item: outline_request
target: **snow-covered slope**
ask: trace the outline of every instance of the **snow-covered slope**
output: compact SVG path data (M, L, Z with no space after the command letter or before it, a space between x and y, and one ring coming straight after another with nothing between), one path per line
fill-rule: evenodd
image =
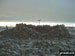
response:
M60 50L65 51L75 51L75 38L71 37L68 36L70 36L66 31L68 30L64 30L67 28L63 28L60 26L56 26L58 27L55 27L50 31L46 33L42 33L37 31L33 29L28 27L24 27L23 29L19 30L15 28L13 29L2 31L0 34L0 56L53 56L51 55L55 56L59 56L59 52ZM64 34L65 32L65 36ZM60 35L60 39L59 37Z

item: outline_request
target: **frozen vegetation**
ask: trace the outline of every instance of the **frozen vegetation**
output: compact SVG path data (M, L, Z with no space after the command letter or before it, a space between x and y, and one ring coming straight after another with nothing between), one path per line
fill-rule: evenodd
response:
M75 30L71 28L66 28L65 26L61 25L54 26L52 27L47 25L45 26L40 26L26 25L21 24L12 29L8 29L0 32L0 56L59 56L59 52L60 50L65 51L75 51L75 39L74 35L70 34L73 33L75 32L73 31L72 33L72 30Z

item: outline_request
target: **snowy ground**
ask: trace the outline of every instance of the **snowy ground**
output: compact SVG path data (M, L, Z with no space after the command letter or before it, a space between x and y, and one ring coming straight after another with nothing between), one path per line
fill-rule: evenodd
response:
M59 50L64 50L62 51L67 50L75 51L75 39L74 34L75 32L74 31L75 29L72 29L68 28L71 35L72 35L73 32L73 38L72 39L64 40L56 40L58 39L52 40L27 40L19 39L15 39L8 37L2 37L0 34L0 56L58 56L59 52Z
M75 51L75 47L74 43L75 45L74 41L70 42L67 42L64 40L59 41L55 40L49 41L51 40L41 40L43 41L39 40L24 40L14 39L16 40L12 39L0 39L0 56L4 55L4 56L8 55L6 56L29 56L34 55L34 56L36 55L40 56L53 55L55 54L56 55L59 53L59 49L64 50L71 50ZM68 46L69 44L69 48Z

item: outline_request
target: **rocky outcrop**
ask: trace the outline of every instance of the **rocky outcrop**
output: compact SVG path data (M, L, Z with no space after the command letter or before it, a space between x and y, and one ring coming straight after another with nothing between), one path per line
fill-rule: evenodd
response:
M49 39L47 40L54 39L63 39L70 38L70 35L68 31L64 25L58 25L54 26L44 25L40 26L28 25L24 24L26 25L23 24L19 24L21 25L17 25L15 28L3 31L0 33L6 36L11 36L19 38L28 39L42 39L40 40L45 39Z
M70 38L70 35L68 31L64 25L49 26L47 25L41 26L27 25L24 26L22 23L21 25L19 25L12 29L5 30L1 32L0 33L0 56L32 56L30 55L35 56L48 56L46 55L50 56L52 55L56 56L56 55L58 56L60 50L65 51L67 50L68 52L68 50L75 51L75 38Z

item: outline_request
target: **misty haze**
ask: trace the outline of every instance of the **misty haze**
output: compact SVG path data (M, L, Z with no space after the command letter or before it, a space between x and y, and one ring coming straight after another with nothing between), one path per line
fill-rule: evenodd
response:
M0 56L75 56L75 0L0 0Z

